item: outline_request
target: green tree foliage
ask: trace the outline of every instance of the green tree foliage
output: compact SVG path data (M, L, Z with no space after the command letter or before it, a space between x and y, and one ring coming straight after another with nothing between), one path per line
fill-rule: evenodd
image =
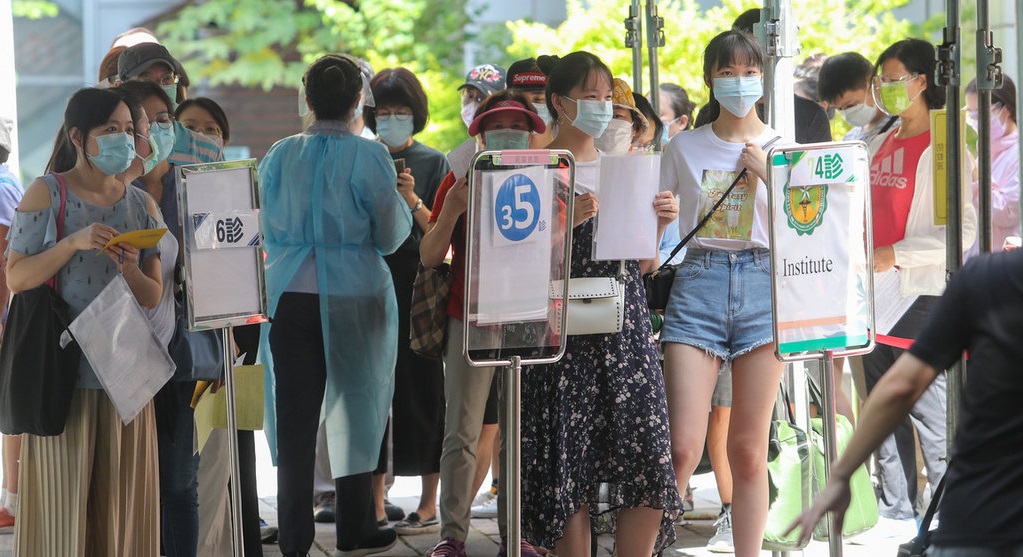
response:
M802 54L795 56L796 65L811 54L822 52L830 55L855 50L872 60L888 45L908 36L930 37L928 33L935 28L935 20L924 26L914 26L907 21L896 18L892 13L895 8L908 4L910 0L862 0L820 1L798 0L793 3L798 23ZM568 0L568 20L556 29L536 22L516 21L507 23L513 39L507 51L515 58L540 54L563 54L578 50L587 50L599 56L615 74L630 83L633 70L631 49L625 48L623 19L628 16L628 2L621 0ZM708 90L703 80L703 50L712 37L731 26L735 18L747 9L763 5L749 0L724 0L714 8L702 11L695 0L662 0L659 4L659 15L664 18L665 46L658 50L660 83L677 83L685 89L699 106L708 100ZM648 86L649 62L644 48L643 81ZM644 28L644 46L648 42Z
M13 17L18 18L38 19L52 17L56 17L59 12L59 8L55 3L45 0L12 0L12 11Z
M436 3L429 0L207 0L187 4L174 19L161 25L158 30L171 51L180 58L193 78L206 79L211 85L237 84L270 88L277 86L297 87L308 64L324 53L348 53L366 60L376 69L403 66L413 71L422 82L430 99L431 121L427 129L417 137L425 143L443 150L452 148L464 139L464 127L460 122L458 95L455 89L462 79L462 47L471 37L465 30L470 19L465 0L446 0L443 11L436 9Z

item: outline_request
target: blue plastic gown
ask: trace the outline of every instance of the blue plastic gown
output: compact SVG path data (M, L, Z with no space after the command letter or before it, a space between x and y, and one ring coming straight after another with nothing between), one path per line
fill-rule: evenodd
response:
M274 316L280 298L309 254L314 253L327 369L323 411L333 478L375 470L393 392L398 322L397 307L391 276L382 256L394 252L410 233L413 217L397 191L394 163L383 145L352 135L342 123L319 121L304 133L285 138L273 145L258 167L269 313ZM262 326L260 357L266 366L266 432L276 463L276 431L273 363L268 340L269 325Z

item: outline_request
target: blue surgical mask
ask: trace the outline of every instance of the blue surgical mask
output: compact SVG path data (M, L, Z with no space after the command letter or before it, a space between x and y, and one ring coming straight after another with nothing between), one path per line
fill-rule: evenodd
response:
M146 139L150 146L150 155L144 158L137 154L135 155L143 161L143 175L147 174L153 170L160 161L158 147L152 135L147 137L137 133L138 137Z
M577 100L566 97L562 97L577 104L577 114L575 119L570 122L573 126L594 138L600 137L603 134L613 117L613 109L611 101L594 100L585 99L581 100Z
M548 108L546 104L542 103L531 103L538 115L548 127L552 122L551 115Z
M129 167L136 156L134 137L126 133L113 133L109 134L92 136L96 141L99 151L96 155L88 155L88 160L106 175L114 175L122 173Z
M398 147L406 144L413 132L413 119L409 118L403 121L397 119L392 115L378 116L376 119L376 133L385 144L392 147Z
M160 85L160 86L168 96L171 102L172 107L171 111L173 112L177 107L177 84L173 84L169 85Z
M176 139L176 135L174 127L169 125L166 129L157 124L151 127L150 132L150 136L157 146L158 162L165 160L169 157L173 149Z
M660 142L660 146L663 151L666 148L670 141L670 139L668 131L669 125L665 123L662 127Z
M529 144L530 134L528 131L511 129L495 129L484 133L487 150L527 149Z
M763 97L763 84L761 76L742 76L738 77L725 77L713 78L713 94L723 108L738 118L742 118L748 115L758 100Z

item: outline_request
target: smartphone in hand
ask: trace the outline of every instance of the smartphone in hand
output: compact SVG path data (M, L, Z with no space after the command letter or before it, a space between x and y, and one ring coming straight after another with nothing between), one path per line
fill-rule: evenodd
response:
M397 174L402 174L405 169L405 159L403 158L394 159L395 170Z

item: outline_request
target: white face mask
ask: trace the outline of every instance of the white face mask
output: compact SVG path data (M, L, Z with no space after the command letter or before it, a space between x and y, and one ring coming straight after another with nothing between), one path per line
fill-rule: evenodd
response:
M632 124L623 119L613 119L608 124L603 134L594 140L595 147L602 152L613 155L619 155L626 154L630 149L632 142Z
M880 111L875 107L864 102L846 109L837 109L836 112L852 126L861 127L865 126L871 123Z
M461 117L467 128L470 126L475 117L475 114L478 108L479 103L475 101L462 105L461 113Z

